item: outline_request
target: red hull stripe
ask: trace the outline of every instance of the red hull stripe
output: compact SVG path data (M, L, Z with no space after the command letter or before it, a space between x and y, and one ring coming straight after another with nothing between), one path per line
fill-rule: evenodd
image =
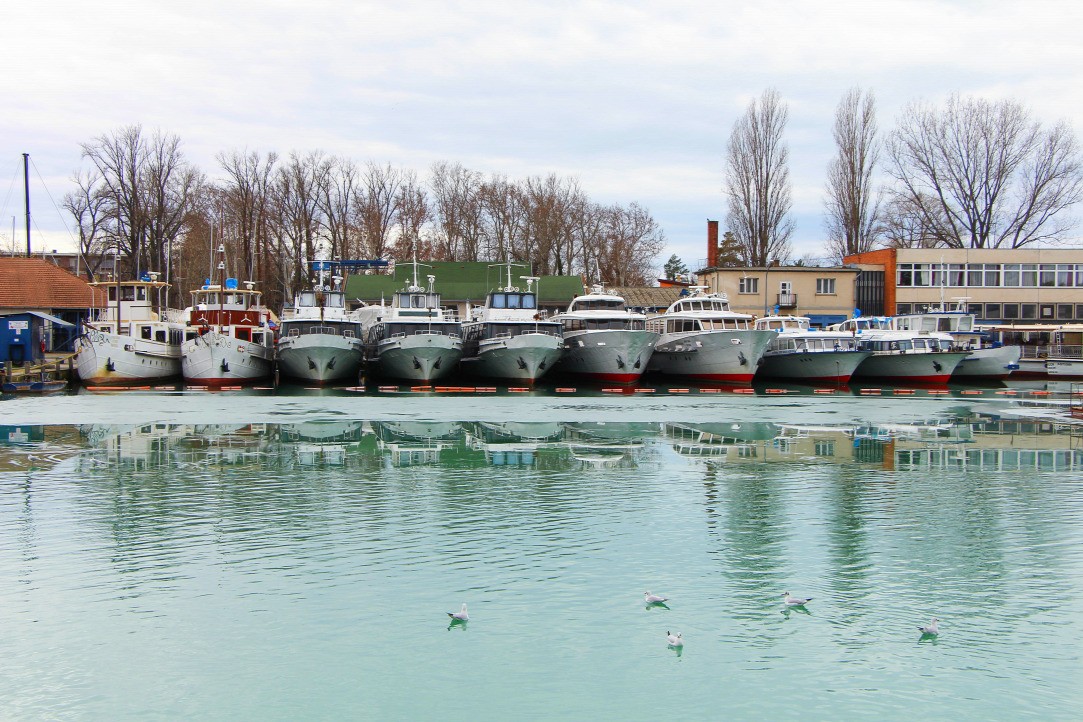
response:
M577 372L577 375L586 377L600 381L604 381L620 383L633 383L639 379L642 373L595 373Z

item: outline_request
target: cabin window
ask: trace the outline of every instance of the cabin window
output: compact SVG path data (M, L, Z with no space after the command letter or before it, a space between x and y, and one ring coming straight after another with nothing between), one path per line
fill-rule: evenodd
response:
M144 340L151 340L152 336L152 326L140 326L140 337Z
M193 330L194 331L187 331L185 334L185 340L191 340L195 338L196 338L197 333Z
M140 287L136 287L136 299L141 301L146 300L146 288L142 286L138 286Z
M162 343L165 343L167 339L167 335L165 329L155 330L155 341Z
M503 309L507 307L507 301L506 294L502 293L494 293L491 300L492 308Z
M521 298L519 294L507 294L507 307L511 309L515 309L520 308L521 304Z
M109 301L116 301L117 297L117 290L115 286L108 287L108 297Z
M131 286L121 286L121 301L131 301L135 300L135 287Z
M426 299L425 295L420 294L411 296L411 308L427 308L426 303Z
M298 305L305 307L313 307L316 305L315 300L315 294L312 292L302 292L300 295Z
M523 294L522 299L522 308L527 309L536 309L536 298L534 294Z
M249 328L244 327L240 327L235 329L235 335L237 339L243 341L247 341L251 340L251 332Z
M259 345L263 345L264 341L264 332L260 331L251 333L251 342Z

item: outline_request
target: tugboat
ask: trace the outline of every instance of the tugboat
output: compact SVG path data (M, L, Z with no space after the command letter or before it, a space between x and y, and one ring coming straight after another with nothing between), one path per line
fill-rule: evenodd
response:
M300 292L295 296L293 310L283 314L277 347L277 359L280 372L285 376L311 383L321 384L357 379L364 359L364 345L361 336L361 324L356 315L347 312L342 284L343 277L338 275L331 277L331 285L327 283L325 262L318 261L313 263L319 274L319 280L312 289Z

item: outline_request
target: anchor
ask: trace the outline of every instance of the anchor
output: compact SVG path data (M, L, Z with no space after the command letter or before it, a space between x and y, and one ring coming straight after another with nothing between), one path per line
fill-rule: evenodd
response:
M229 367L228 362L224 359L222 359L220 367L222 372L227 373L229 372Z
M624 359L618 354L617 358L617 362L618 368L623 369L627 366L626 365Z
M328 370L333 370L337 359L337 357L332 357L330 361L328 362L327 367Z
M943 367L942 366L939 362L934 361L933 364L934 368L937 372L941 372Z
M641 368L641 355L640 355L634 364L634 368L637 369Z
M111 358L108 358L106 363L105 368L108 372L115 372L115 365Z
M308 367L310 370L314 370L318 367L317 366L313 360L309 357L307 359L308 363Z
M528 367L524 359L520 356L517 360L518 367L520 370L524 370Z
M438 357L436 361L433 365L433 369L440 369L442 360L443 357Z
M747 365L747 359L743 353L739 351L738 356L739 363L743 366Z
M414 369L419 370L423 367L422 366L420 362L416 356L414 356L413 359L413 365Z

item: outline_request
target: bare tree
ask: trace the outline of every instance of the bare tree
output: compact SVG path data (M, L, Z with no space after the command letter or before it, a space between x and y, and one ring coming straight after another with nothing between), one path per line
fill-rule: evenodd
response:
M387 255L392 240L391 233L395 224L396 204L399 192L407 176L406 172L388 165L381 166L369 161L363 175L363 194L358 197L357 202L359 219L364 241L364 253L370 258L381 258Z
M316 151L303 156L291 152L289 160L278 168L273 187L276 213L274 224L281 259L288 274L283 292L288 299L295 291L310 280L306 262L316 258L319 245L322 220L318 200L320 187L324 185L330 161L322 152Z
M75 219L79 245L79 253L87 279L95 278L109 248L109 243L107 238L110 201L101 182L101 176L96 171L76 172L73 181L78 189L66 195L62 202L63 206Z
M411 258L416 253L419 258L433 258L433 249L430 240L425 237L424 230L431 219L431 212L428 198L414 171L404 171L395 199L394 216L397 232L397 236L389 251L398 259Z
M937 245L960 248L1016 248L1036 243L1061 241L1073 225L1063 212L1079 201L1083 188L1083 172L1074 133L1064 121L1044 130L1021 103L1005 100L996 102L952 96L942 108L920 103L911 104L904 112L888 146L898 187L897 194L906 200L908 210L918 213Z
M436 242L436 257L440 260L452 260L475 261L479 259L483 233L482 208L479 197L483 180L479 173L467 169L457 163L438 162L432 166L430 181L433 194L433 209L438 231Z
M327 160L326 173L320 174L317 201L320 220L328 246L327 251L330 258L350 258L360 243L360 231L355 221L359 171L355 163L349 159L333 157Z
M598 268L601 281L621 286L632 285L646 285L652 280L654 261L665 246L665 235L648 211L636 203L632 203L628 207L614 206L605 209L605 244L598 254Z
M526 206L522 189L502 175L494 175L480 187L479 200L488 226L485 235L487 243L484 253L491 260L526 260Z
M828 250L838 261L846 256L872 250L881 234L880 215L881 194L873 190L873 175L879 159L880 148L875 109L875 99L872 93L854 87L845 94L836 110L833 132L837 153L828 166L825 223L828 236Z
M793 231L793 222L787 217L792 205L788 163L788 150L782 138L788 118L788 111L777 90L768 88L757 100L750 102L746 112L734 125L727 149L725 192L728 203L727 222L744 251L744 261L750 265L764 265L785 259L789 254L789 240Z
M218 153L217 159L227 178L221 183L219 199L224 207L231 238L238 245L239 263L254 279L269 281L271 269L280 265L271 261L269 219L271 211L271 183L278 155L270 151L265 157L256 151L248 152L234 151L230 153Z

